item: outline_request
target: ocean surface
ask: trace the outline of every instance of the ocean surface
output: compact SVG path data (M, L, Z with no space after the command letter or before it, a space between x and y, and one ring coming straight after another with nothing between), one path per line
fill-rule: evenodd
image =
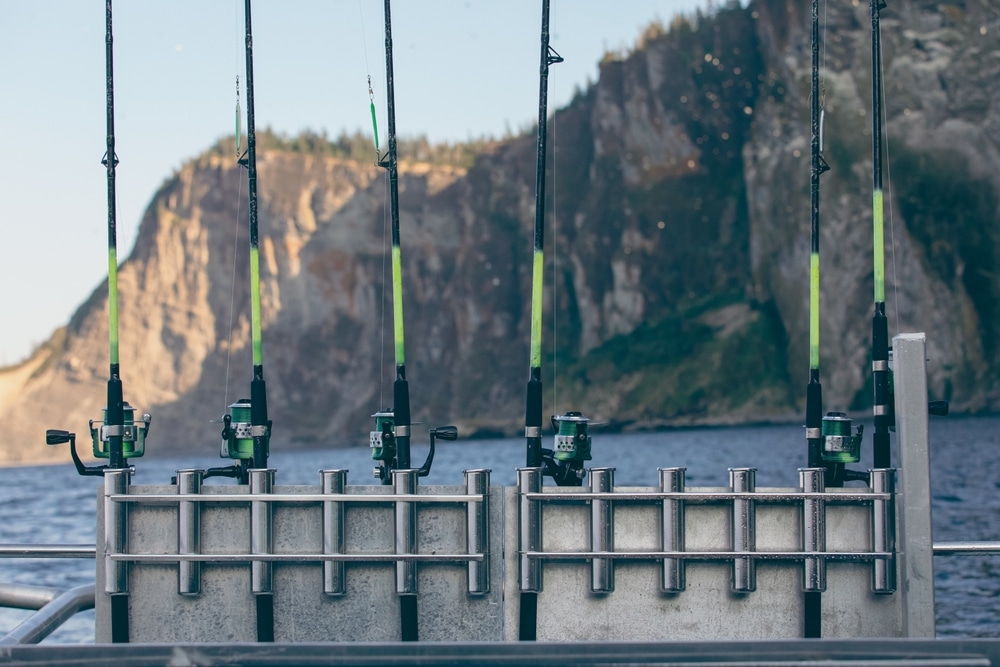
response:
M657 486L656 467L686 466L688 486L727 486L729 467L757 467L757 486L797 486L797 469L806 465L804 431L796 424L740 427L683 429L649 434L602 434L599 427L592 428L594 458L591 467L615 467L615 485ZM1000 417L931 418L933 522L934 541L1000 540ZM80 478L71 464L0 469L0 544L42 543L94 544L97 478ZM935 558L937 633L941 636L1000 637L1000 556L979 556L939 556ZM491 468L494 484L514 485L516 467L525 465L523 439L461 441L438 444L433 470L424 483L461 484L464 468ZM276 484L318 484L320 468L348 468L348 484L372 484L370 450L366 447L288 453L273 451L269 463L277 469ZM0 559L0 581L67 588L95 581L93 560ZM221 466L214 442L202 457L135 459L135 484L166 484L177 468ZM93 642L93 611L77 615L45 642ZM0 608L0 635L5 634L32 612ZM426 457L426 444L414 444L411 458L416 466ZM856 466L860 470L871 466L869 434L864 444L868 458ZM214 478L206 483L228 483Z

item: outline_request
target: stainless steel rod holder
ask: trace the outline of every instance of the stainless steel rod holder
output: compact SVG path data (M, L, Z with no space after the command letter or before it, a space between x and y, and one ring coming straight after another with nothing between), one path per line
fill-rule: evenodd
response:
M201 510L199 502L186 500L178 502L178 554L188 555L201 553L200 539L201 535ZM195 596L201 593L201 563L196 561L178 561L178 591L180 595ZM205 471L201 469L180 469L176 471L177 489L178 494L200 494Z
M541 493L542 469L537 467L517 469L517 485L519 497L518 508L519 535L518 544L519 590L524 593L539 593L542 589L542 576L541 563L526 554L541 551L542 545L542 518L540 501L529 498L524 494Z
M396 554L408 555L417 553L417 503L405 500L398 500L394 502L395 516L395 529L394 538ZM411 560L401 560L396 562L396 591L398 595L415 595L417 591L417 563ZM401 495L416 495L419 471L416 469L392 470L394 493Z
M732 500L731 518L732 548L734 552L755 552L755 501L749 498L737 497ZM750 558L736 557L733 559L732 582L732 592L737 593L746 593L756 591L756 567L755 560ZM752 493L755 489L755 468L729 468L730 485L733 492L742 493Z
M826 552L826 511L824 499L806 497L803 501L801 511L802 552ZM827 575L825 559L821 557L808 557L803 562L802 592L822 592L826 590ZM825 468L804 468L799 470L799 478L800 490L804 493L825 493Z
M126 468L123 469L105 469L104 474L104 534L105 574L105 593L109 595L125 595L128 591L128 571L126 563L109 557L109 556L127 553L127 525L128 509L127 504L111 500L111 496L127 493L130 482L131 470Z
M264 501L250 501L251 525L251 554L271 554L273 542L272 503ZM272 593L272 580L273 564L268 561L251 560L252 590L253 595L268 595ZM275 469L249 469L249 484L251 496L271 493L274 485Z
M489 499L490 469L464 470L467 493L471 495L482 495L482 501L470 501L466 507L466 538L468 555L481 554L486 556L483 561L471 561L467 564L468 578L468 594L473 595L484 595L490 592L490 579L489 575L490 565L489 523L490 515Z
M591 528L590 543L592 552L614 552L614 512L612 500L595 499L591 503ZM591 592L597 594L611 593L614 589L614 560L604 558L592 558L591 563ZM614 468L595 468L590 470L591 492L596 493L613 493Z
M323 554L345 554L345 503L334 501L324 501L323 506ZM324 585L324 595L339 596L346 594L345 561L325 561L323 565ZM346 483L347 470L337 469L320 470L322 490L323 494L344 494Z
M871 544L873 551L895 553L895 504L893 499L895 491L895 469L874 469L869 471L871 492L888 494L888 499L873 499L871 510ZM877 594L890 594L896 591L896 557L889 558L876 558L872 565L872 591Z
M661 551L685 551L684 500L664 499L661 503ZM662 561L661 591L665 593L677 593L685 590L685 568L683 559L667 558ZM686 468L659 468L660 491L666 493L683 493L685 486Z

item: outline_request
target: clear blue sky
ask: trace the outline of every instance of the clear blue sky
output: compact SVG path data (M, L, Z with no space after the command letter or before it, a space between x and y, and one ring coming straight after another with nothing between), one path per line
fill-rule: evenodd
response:
M0 170L0 224L3 258L0 262L0 365L15 363L64 323L106 275L106 173L100 162L105 149L105 3L79 0L0 1L0 122L5 138ZM115 88L119 259L131 252L142 213L158 186L186 161L233 131L236 74L244 81L243 0L117 0L114 10ZM435 141L463 140L531 126L537 114L540 0L397 0L392 7L398 133L403 136L423 134ZM384 129L383 0L256 0L253 10L256 125L292 135L306 128L329 133L369 129L367 77L370 72ZM597 64L605 50L631 48L643 27L656 18L668 22L677 13L692 14L701 0L551 0L551 43L567 60L550 71L550 109L567 104L575 88L597 78Z

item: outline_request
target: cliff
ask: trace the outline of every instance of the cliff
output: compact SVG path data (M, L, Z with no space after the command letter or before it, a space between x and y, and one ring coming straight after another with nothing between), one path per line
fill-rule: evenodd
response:
M549 170L544 378L548 411L575 409L623 428L801 418L808 373L809 4L800 0L763 0L673 21L668 31L651 28L633 53L602 62L599 81L553 115ZM943 5L917 0L898 0L882 13L887 114L887 296L891 332L927 331L931 397L949 399L956 410L1000 408L1000 380L997 191L1000 169L1000 66L995 9L985 2ZM274 432L271 448L365 443L371 413L390 404L393 362L384 171L316 148L273 147L258 151L265 377ZM403 154L400 188L407 363L414 422L459 424L463 432L519 433L528 361L529 290L534 202L534 136L482 144L472 163L448 167ZM228 154L212 149L183 168L153 196L132 254L120 268L122 366L126 400L153 415L150 453L216 452L225 405L249 393L250 361L245 174ZM872 292L869 5L856 3L827 7L825 63L826 157L832 168L822 179L822 376L826 409L866 409L872 400L869 353ZM67 457L42 443L45 427L85 432L87 419L100 417L107 377L107 285L99 287L65 327L20 366L0 370L0 404L8 432L0 461L21 462Z

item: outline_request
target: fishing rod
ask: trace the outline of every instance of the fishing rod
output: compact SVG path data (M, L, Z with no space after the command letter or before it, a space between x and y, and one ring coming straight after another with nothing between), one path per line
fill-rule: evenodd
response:
M397 141L395 119L394 88L390 0L385 0L384 7L387 104L387 135L388 151L378 164L387 170L389 178L391 232L391 262L394 330L395 376L393 387L392 429L394 456L381 467L382 484L391 484L391 469L410 469L410 429L411 425L409 387L406 377L402 288L401 252L400 245Z
M112 4L109 0L106 7L106 65L107 147L102 163L107 169L108 221L108 276L109 308L109 356L110 362L105 423L107 427L109 444L109 467L113 469L125 468L122 432L124 427L123 388L120 374L118 305L116 205L116 168L119 161L115 151L114 116Z
M895 428L895 411L888 324L885 306L884 231L884 203L882 173L883 134L882 63L880 13L887 5L881 0L870 0L871 24L872 116L873 206L874 311L872 322L872 364L874 392L873 468L891 468L890 431ZM948 401L931 401L928 405L928 412L933 415L946 416L949 411Z
M822 388L820 380L819 322L820 306L820 256L819 252L820 190L820 176L830 168L822 156L820 136L821 130L819 88L819 0L812 0L812 65L810 118L811 122L810 214L811 222L810 279L809 326L809 381L807 387L806 420L806 434L808 446L808 467L823 467L822 446Z
M237 162L247 170L250 256L252 376L249 399L240 399L228 407L230 412L223 416L222 444L221 455L238 461L236 465L226 468L214 468L206 471L206 476L234 476L242 483L247 483L250 469L267 469L272 422L268 417L266 386L264 375L262 351L257 179L253 68L253 50L251 8L251 0L245 0L245 49L246 84L247 150ZM240 119L239 102L237 96L236 119L236 146L240 144Z
M882 90L880 12L886 5L882 0L871 0L870 5L872 31L871 36L872 100L873 220L874 288L874 310L872 322L872 365L874 384L874 407L873 463L875 468L887 468L891 467L889 430L893 426L891 382L889 364L889 347L888 328L885 306L884 241L882 172Z
M245 57L246 67L247 149L245 157L238 162L247 169L250 254L252 374L249 400L240 399L230 407L230 414L224 415L223 453L238 454L239 460L234 472L241 482L249 484L251 494L269 492L273 484L273 471L267 467L271 429L272 424L268 417L262 353L256 149L254 105L252 22L251 15L251 0L245 0ZM267 563L253 563L252 582L256 611L256 641L261 642L274 642L274 612L271 585L271 565ZM254 549L272 550L270 531L260 526L269 524L269 514L260 518L251 517L251 544ZM216 469L219 475L230 472Z
M116 168L119 162L115 149L114 112L112 0L106 0L106 151L101 161L107 171L108 233L109 374L107 386L107 399L102 422L90 421L89 425L94 457L108 459L108 465L85 467L76 451L76 434L68 431L52 429L46 431L46 444L56 445L68 442L75 467L79 475L104 476L104 497L127 492L132 470L128 459L142 457L151 419L149 413L136 420L134 408L124 400L119 355L119 315L116 210ZM111 562L105 564L105 592L110 598L111 642L126 644L129 640L129 611L127 571L123 563ZM106 547L117 552L125 551L126 510L123 504L104 501L104 539Z
M844 412L830 412L823 416L820 365L820 176L831 168L823 157L823 122L825 113L820 86L820 61L819 0L813 0L811 28L811 76L810 129L811 135L810 198L811 240L810 258L809 359L810 363L806 410L806 434L808 449L808 467L813 468L825 467L825 486L841 487L846 480L867 479L867 475L845 469L845 464L859 461L863 425L858 425L856 433L852 433L852 422Z
M545 475L551 476L559 486L580 486L583 476L583 461L590 460L591 440L587 430L589 419L578 412L568 412L560 416L552 416L550 420L556 435L555 450L543 449L541 441L543 403L543 385L541 377L544 257L545 182L547 150L547 116L548 76L550 66L564 60L550 44L549 15L550 1L543 0L542 5L537 144L536 179L531 298L529 377L526 388L525 429L527 467L542 467Z
M826 468L820 479L799 473L804 482L818 487L809 490L822 490L823 485L842 486L844 464L828 459L832 444L840 444L844 439L835 440L826 431L833 422L831 418L842 413L831 413L824 418L822 403L822 387L820 379L820 176L830 169L822 155L823 112L819 81L819 0L813 0L811 22L811 66L810 125L811 138L810 193L810 226L811 230L809 302L809 381L807 387L806 418L806 434L808 450L808 467L812 469ZM803 633L804 638L820 638L822 634L822 593L826 587L825 572L819 567L812 580L804 574L803 581L804 598ZM822 547L820 542L810 547Z
M106 151L101 161L107 172L108 248L109 358L109 377L107 385L107 400L102 422L91 420L89 424L93 453L96 458L108 459L108 464L101 466L84 466L76 450L75 434L68 431L51 429L46 432L46 443L50 445L69 443L72 458L77 472L83 476L102 476L108 470L126 470L130 468L128 459L143 456L145 441L152 417L146 413L137 422L134 408L124 400L119 355L119 312L116 208L116 167L120 163L115 151L114 113L112 1L106 0L106 33L105 44L106 66Z
M375 470L383 484L392 484L392 468L407 470L410 466L410 412L409 389L405 373L405 353L403 319L401 259L399 227L397 141L396 137L390 0L384 0L384 13L387 101L388 149L385 157L378 164L387 170L389 178L391 233L391 259L394 331L395 377L393 388L393 409L375 413L377 430L372 433L372 456L382 462ZM400 607L400 636L403 641L416 641L419 637L416 595L399 595ZM384 447L376 447L376 433L381 436Z
M406 378L399 213L397 140L396 129L390 0L385 0L384 7L387 104L387 153L378 158L377 165L388 171L390 200L392 285L395 365L395 377L393 385L393 407L382 409L372 415L376 420L376 428L370 434L372 459L379 462L374 474L385 485L392 484L392 470L406 470L411 468L410 445L411 420L409 386ZM456 426L448 425L429 430L429 454L418 470L418 476L423 477L429 474L434 456L436 439L455 440L458 435ZM376 152L379 144L373 92L369 75L370 107ZM415 640L415 628L412 633Z
M555 449L543 448L541 442L543 403L543 385L541 375L544 266L544 233L548 98L548 78L550 66L564 60L550 44L549 16L550 12L550 0L542 0L540 40L539 91L534 232L533 237L529 364L529 376L526 388L525 418L526 468L542 468L542 474L552 477L558 486L581 486L584 474L583 463L591 458L591 439L588 433L589 419L579 412L571 411L559 416L554 415L549 418L555 434ZM521 589L519 600L519 640L534 641L537 637L537 594L540 588Z
M391 261L394 335L395 375L393 386L393 407L377 411L373 416L376 420L376 428L370 434L371 457L378 462L374 474L385 485L394 484L397 493L416 493L416 478L428 476L433 461L436 439L455 440L458 434L456 426L444 426L429 430L429 454L420 469L411 469L410 444L411 420L409 386L406 376L402 284L402 272L399 218L398 167L391 20L391 0L384 0L384 17L387 106L387 153L380 157L374 95L369 74L368 87L377 166L386 169L389 181L391 233ZM400 606L399 611L400 635L401 641L417 641L419 637L419 619L416 590L416 571L412 564L397 564L396 590ZM406 473L401 477L394 476L393 471L402 471Z

